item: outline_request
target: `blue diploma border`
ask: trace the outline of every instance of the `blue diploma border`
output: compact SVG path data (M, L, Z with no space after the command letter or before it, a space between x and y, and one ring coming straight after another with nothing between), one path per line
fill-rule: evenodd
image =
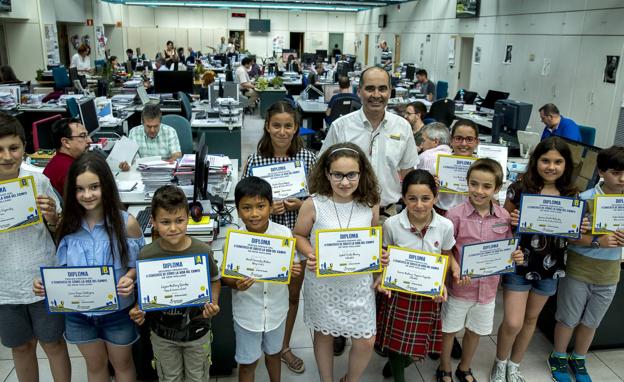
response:
M46 291L45 300L48 312L52 314L73 314L86 313L119 311L119 296L115 286L115 295L112 303L95 309L82 311L66 309L63 305L63 300L59 303L54 300L51 304ZM113 277L113 280L116 280L116 273L113 265L105 265L101 266L73 266L51 267L40 267L40 271L43 285L45 286L45 281L44 270L49 269L99 269L105 274L112 273Z
M301 188L299 192L289 196L290 197L304 198L309 195L307 182L307 178L308 172L305 166L304 161L300 160L289 160L291 161L278 162L266 165L255 166L250 168L250 172L252 176L258 176L254 174L254 169L262 168L266 167L270 167L287 164L294 163L295 167L303 167L304 176L306 180L306 184Z
M145 312L163 310L168 310L177 308L194 307L203 306L207 302L212 302L210 267L208 261L209 257L208 254L191 254L193 255L172 256L154 259L137 260L136 263L138 302L140 309ZM187 258L191 258L195 260L195 265L200 264L204 265L206 269L207 295L199 295L198 298L188 301L178 305L168 305L160 304L155 301L151 302L149 300L150 296L144 296L143 295L140 280L140 265L143 263L185 259ZM148 300L144 301L144 297Z
M446 278L448 270L448 265L450 260L448 255L439 254L422 251L408 248L389 245L387 249L390 260L392 262L391 251L392 249L396 249L425 256L436 257L436 263L443 263L443 270L442 281L437 288L429 291L415 291L406 289L399 286L391 280L389 276L387 276L387 271L388 267L383 267L382 282L382 288L398 292L421 296L430 298L434 298L443 294L443 288L445 288L444 282Z
M523 235L534 234L545 236L559 237L571 239L579 239L581 236L580 229L584 215L585 209L585 201L578 198L573 197L559 196L543 195L539 194L524 194L524 192L521 196L519 210L519 217L517 230L517 234ZM557 234L543 233L536 230L534 231L523 230L521 225L522 219L522 210L524 198L526 196L533 196L541 198L554 199L564 199L576 201L581 207L581 212L579 221L577 224L578 229L576 233L563 233Z
M465 259L464 250L466 247L487 245L485 244L506 241L515 240L514 252L518 247L520 239L519 237L512 237L505 239L494 240L466 245L462 246L460 269L460 277L468 276L472 279L474 279L510 273L515 273L516 267L515 262L511 262L509 267L487 275L471 274L464 272L464 257Z

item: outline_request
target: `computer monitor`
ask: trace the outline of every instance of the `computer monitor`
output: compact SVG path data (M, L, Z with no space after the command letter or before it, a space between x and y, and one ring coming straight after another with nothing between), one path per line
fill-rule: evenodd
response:
M95 104L94 99L90 99L78 104L80 117L83 125L91 136L99 127L97 112Z
M159 94L166 93L173 93L174 97L177 96L177 92L181 91L189 94L193 93L193 71L155 71L153 74L155 93Z
M406 78L411 81L413 81L415 77L416 69L417 68L413 65L409 64L406 67Z
M327 58L328 54L328 51L326 50L316 50L316 56L323 59L323 60Z
M224 82L223 85L223 97L226 98L232 98L236 100L239 100L239 84L232 82Z
M509 93L498 91L492 90L488 90L488 92L485 98L481 104L479 108L484 109L494 110L495 105L496 101L503 99L507 99L509 95Z
M82 75L79 75L77 67L73 67L68 70L70 81L73 85L75 80L79 81L82 87L86 89L88 84L87 85L86 76Z
M283 62L287 62L289 57L293 55L293 59L297 59L298 55L297 51L295 50L287 50L289 51L283 50L282 53L282 58Z
M302 58L302 63L305 63L306 65L310 65L314 63L315 61L316 54L312 53L303 53Z
M517 132L525 130L531 114L532 108L532 104L511 100L499 100L495 103L494 110L495 108L494 117L492 123L492 141L496 143L501 138L509 142L518 143Z
M325 103L329 103L329 102L334 95L339 93L341 87L337 84L324 84L323 87L324 99Z
M99 98L95 100L97 113L98 118L104 118L109 116L113 116L113 110L112 103L111 99L101 98Z
M474 104L475 100L478 95L478 93L473 91L463 90L463 100L465 104L469 104L470 105ZM454 99L455 101L459 101L461 98L461 90L456 93L456 95Z
M339 76L348 76L348 74L350 70L349 63L345 61L341 61L343 62L338 62L336 65L335 74L336 78Z
M319 98L324 95L323 89L323 85L317 84L313 85L308 85L312 88L314 88L318 90L318 91L313 90L315 89L311 89L307 92L308 96L308 99L313 100L315 100Z
M194 184L194 189L193 200L195 201L207 199L208 193L207 189L208 181L208 173L209 169L206 165L206 156L208 153L208 148L205 142L206 140L205 133L202 133L198 142L195 165Z

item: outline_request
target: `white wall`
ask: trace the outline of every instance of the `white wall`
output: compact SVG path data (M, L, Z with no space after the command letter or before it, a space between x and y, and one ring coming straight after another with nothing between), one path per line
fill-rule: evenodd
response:
M508 91L512 99L528 102L534 105L530 126L541 126L537 108L548 102L556 103L563 114L574 119L580 124L592 126L598 129L596 144L603 147L612 144L623 93L624 72L620 63L616 85L602 82L607 55L618 55L624 59L624 2L616 0L587 1L583 0L482 0L480 17L472 19L455 19L455 1L421 0L402 4L400 10L395 6L357 13L356 30L357 40L364 42L364 35L369 34L369 65L373 64L375 56L379 57L380 51L376 46L376 36L387 40L392 49L395 33L401 36L401 61L414 62L427 69L432 79L448 81L450 97L456 93L460 50L459 36L474 37L474 47L482 47L481 64L472 65L470 88L484 96L488 89ZM456 37L456 64L451 68L448 63L449 39ZM502 64L507 43L513 45L512 64ZM377 27L378 14L387 14L387 27L381 30ZM542 75L544 59L550 60L550 72ZM360 61L364 60L363 46L358 52ZM421 43L423 52L421 61Z

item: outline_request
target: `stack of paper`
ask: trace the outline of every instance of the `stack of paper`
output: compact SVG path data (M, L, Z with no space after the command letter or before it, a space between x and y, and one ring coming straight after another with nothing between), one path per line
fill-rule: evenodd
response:
M231 180L232 162L228 156L214 155L206 155L206 161L209 166L208 187L210 193L218 195L224 193L226 191Z
M210 216L203 216L201 222L196 222L190 218L189 219L187 229L187 234L192 236L202 241L209 243L213 241L214 237L215 228L216 220L211 219Z
M17 104L16 100L13 95L10 92L0 91L0 109L11 109L17 106Z
M174 174L177 180L179 186L191 186L194 178L196 154L185 154L178 162L177 168Z
M137 169L141 174L142 181L145 187L144 191L151 194L160 187L171 183L176 164L164 161L156 157L152 157L148 158L143 158L139 161Z

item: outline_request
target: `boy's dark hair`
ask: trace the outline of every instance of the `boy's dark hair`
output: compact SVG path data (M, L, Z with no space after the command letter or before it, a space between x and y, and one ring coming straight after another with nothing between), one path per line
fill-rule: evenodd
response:
M243 65L243 66L251 63L251 59L248 57L246 57L241 60L241 65Z
M415 74L418 75L422 75L426 77L428 77L428 74L426 70L424 69L421 69L417 70Z
M495 178L495 187L498 188L502 186L503 182L503 170L501 165L496 161L492 159L488 158L481 158L474 162L469 168L467 172L467 180L469 181L471 173L475 170L487 172L493 174Z
M70 139L72 135L71 124L77 123L81 123L80 119L70 118L64 118L54 122L51 127L52 138L55 145L56 150L60 149L62 145L62 138L68 138Z
M475 133L476 138L480 137L479 136L479 130L477 124L471 120L465 119L461 119L461 118L457 120L457 121L453 126L451 130L451 137L454 137L457 129L462 126L466 126L472 128Z
M409 172L405 177L402 182L402 196L406 195L410 185L425 185L429 187L435 197L439 193L436 184L435 179L431 173L425 170L420 169L416 169Z
M172 185L166 185L157 189L152 199L151 206L151 213L153 218L155 218L158 207L159 208L171 213L175 212L180 209L184 209L188 216L189 210L189 206L187 198L184 192L179 187Z
M597 159L597 166L600 171L606 171L610 169L617 171L624 171L624 147L615 145L605 149L601 150L598 154Z
M23 128L21 124L18 119L4 112L0 112L0 138L12 135L19 137L24 145L26 144L25 133Z
M265 180L261 178L253 176L250 176L239 181L235 189L235 204L238 209L241 200L245 197L259 197L267 200L271 205L273 204L272 189L270 184Z

